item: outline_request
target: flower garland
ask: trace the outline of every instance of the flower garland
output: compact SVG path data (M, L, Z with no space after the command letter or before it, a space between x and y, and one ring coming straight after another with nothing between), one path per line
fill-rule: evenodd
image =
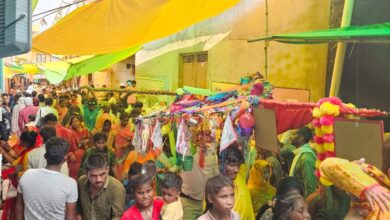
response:
M336 97L331 98L324 98L319 101L316 106L313 110L313 117L315 118L312 123L315 131L314 141L315 145L315 150L317 151L316 172L317 177L318 177L323 185L328 186L332 185L332 183L326 179L322 177L319 171L319 166L321 162L327 158L331 157L335 157L335 148L334 125L334 121L336 117L340 116L340 110L348 108L349 109L356 109L356 106L350 103L345 105L340 99ZM350 114L346 115L343 115L347 118L352 119L356 119L360 118Z
M320 176L319 167L320 163L324 160L329 157L334 157L335 155L334 130L333 132L334 118L340 115L340 109L343 104L341 100L335 96L331 98L325 98L320 100L317 105L313 110L313 117L315 118L312 123L315 131L314 141L317 154L316 169L316 174L324 185L331 185L331 183Z

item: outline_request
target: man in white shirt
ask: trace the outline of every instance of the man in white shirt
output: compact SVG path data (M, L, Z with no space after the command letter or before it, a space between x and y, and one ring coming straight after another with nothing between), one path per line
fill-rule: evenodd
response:
M58 113L56 109L52 107L53 103L53 99L51 97L47 97L49 98L46 98L44 102L45 102L45 106L40 108L39 109L36 116L35 123L38 127L42 126L42 120L40 123L40 120L44 118L47 115L51 113L52 113L57 117L58 117Z
M33 168L35 169L40 168L44 168L47 166L47 162L44 156L46 152L45 143L51 138L56 136L56 130L54 127L48 126L43 126L40 130L40 135L42 136L44 144L41 146L29 152L28 157L28 167L29 169ZM67 176L69 175L69 171L67 162L65 161L61 167L60 173L61 173Z
M65 161L69 146L69 145L63 138L53 137L46 142L46 152L45 157L47 161L47 165L46 168L36 169L29 169L23 174L19 182L16 206L16 220L31 219L57 219L74 220L77 218L76 211L76 203L78 198L77 185L75 180L60 173L61 167Z

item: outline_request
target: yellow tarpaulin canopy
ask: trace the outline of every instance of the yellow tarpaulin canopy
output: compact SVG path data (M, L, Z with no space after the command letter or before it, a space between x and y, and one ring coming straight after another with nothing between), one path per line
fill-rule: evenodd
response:
M12 66L6 65L4 66L4 70L7 75L18 74L16 73L32 74L36 74L40 72L40 71L36 65L34 64L23 64L19 66L11 65Z
M140 0L99 0L91 3L77 9L65 17L52 27L34 38L33 41L33 48L40 51L51 54L66 54L79 55L102 54L110 53L123 50L173 34L190 26L198 22L216 15L238 3L240 0Z

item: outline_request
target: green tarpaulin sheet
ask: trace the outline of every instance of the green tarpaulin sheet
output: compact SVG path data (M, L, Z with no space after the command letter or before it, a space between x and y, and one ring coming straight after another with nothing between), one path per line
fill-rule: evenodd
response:
M248 40L248 42L265 41L276 41L284 43L301 44L309 44L334 42L338 42L342 41L346 42L367 43L390 43L390 23L381 23L379 24L375 24L360 26L351 26L343 28L332 29L324 30L319 30L299 33L283 34L270 36L266 37L256 38Z
M39 0L32 0L32 11L34 11L37 5Z
M119 52L107 54L92 56L85 56L69 60L47 63L39 65L39 66L43 71L46 77L50 83L57 84L64 80L67 80L77 76L85 75L91 73L105 69L118 62L134 54L142 48L142 46L138 46Z

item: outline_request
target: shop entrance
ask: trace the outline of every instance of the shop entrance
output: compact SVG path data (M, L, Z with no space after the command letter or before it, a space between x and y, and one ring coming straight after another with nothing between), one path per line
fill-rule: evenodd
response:
M208 56L208 52L200 52L202 53L182 54L180 57L181 69L179 79L179 87L188 86L200 88L207 88L207 72Z

